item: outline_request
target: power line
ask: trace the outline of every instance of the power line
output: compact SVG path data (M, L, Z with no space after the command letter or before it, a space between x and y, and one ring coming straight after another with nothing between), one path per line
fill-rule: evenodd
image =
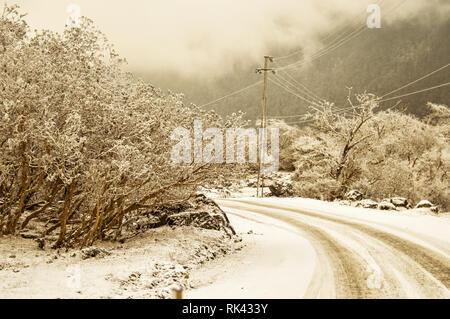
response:
M276 80L275 80L271 78L269 80L278 86L282 88L293 95L302 100L312 105L314 105L320 107L318 104L305 98L305 97L299 95Z
M381 8L381 6L384 2L386 0L381 0L377 3ZM323 39L324 41L328 39L331 35L331 32L329 32L329 34ZM365 17L367 12L364 12L364 13L359 16L363 16ZM340 28L342 29L346 28L345 26L344 28Z
M248 86L233 92L226 95L222 97L207 103L200 106L202 108L209 105L214 104L224 99L229 97L240 93L257 85L263 82L261 79L260 81L259 81Z
M360 27L360 28L354 31L348 36L337 43L329 47L322 50L319 50L317 53L313 54L309 62L313 62L321 57L326 55L331 52L339 48L349 41L351 40L360 34L365 31L366 27ZM285 66L280 68L280 70L283 70L297 68L302 66L308 61L304 60L302 60Z
M357 106L353 106L340 109L337 111L332 114L335 114L345 113L348 111L357 109L361 108L362 105L355 105ZM309 120L305 120L293 122L287 123L285 123L289 125L296 124L310 123L315 121L315 119L311 119Z
M222 97L207 103L200 106L200 107L204 107L209 105L214 104L224 99L229 97L240 93L261 83L263 82L261 81L259 81L255 83L241 89L233 92ZM288 65L287 66L279 68L277 69L282 70L283 70L291 65ZM322 49L315 53L316 54L321 53L319 52L327 49L325 48ZM298 61L292 64L296 64L300 61ZM320 56L316 57L319 58Z
M311 62L335 50L343 45L361 33L367 28L363 27L360 27L344 37L344 38L338 41L336 40L343 36L342 34L326 46L315 53L312 57ZM199 107L204 107L221 101L227 98L238 94L246 90L256 86L264 81L259 81L254 83L236 91L230 93L217 99L202 105ZM306 61L300 60L277 69L281 71L285 71L287 75L288 74L285 70L294 68L302 66ZM395 10L407 0L403 0L401 3L391 10L390 9L389 13ZM277 58L279 60L288 56ZM306 86L301 85L299 81L298 83L306 89ZM295 80L290 74L291 79ZM311 95L313 92L309 90ZM296 95L295 93L289 92L292 94ZM381 0L380 5L383 0ZM320 97L316 96L316 98ZM307 102L310 103L310 101Z
M411 93L395 97L388 99L383 99L387 96L399 91L416 83L435 74L436 73L441 71L449 66L450 66L450 63L449 63L431 72L426 75L419 78L407 84L388 93L381 96L379 101L380 103L386 101L388 101L394 99L411 95ZM303 116L305 115L303 114L299 115L294 115L282 117L272 117L272 119L281 118L293 118ZM444 85L439 85L435 87L426 89L424 91L428 91L433 89L442 87L448 85L446 84L442 84ZM423 91L419 91L416 93L420 93L423 92Z
M450 85L450 82L446 82L448 83L445 83L428 88L412 92L402 95L385 99L378 100L378 103L380 103L400 98L425 92ZM289 125L297 124L310 123L316 121L314 120L302 120L304 121L300 121L285 123ZM345 112L352 109L361 108L362 104L361 104L359 105L358 105L346 108L340 109L340 112ZM389 108L392 109L393 107Z
M230 93L215 100L209 102L200 106L201 107L210 106L208 105L214 104L223 100L227 98L238 94L246 90L256 86L262 83L263 81L261 80L254 83L236 91ZM293 84L289 82L291 85ZM286 79L283 80L287 81ZM279 75L278 75L278 76L282 77Z
M335 43L327 47L323 48L311 56L310 62L314 61L323 56L339 48L346 43L352 39L356 37L367 29L367 25L364 25L353 31L342 39ZM290 69L299 67L305 64L306 62L303 58L298 61L290 64L280 68L283 69ZM403 0L397 5L389 10L387 14L389 14L393 12L406 2L406 0Z
M301 117L307 115L304 113L302 114L300 114L288 116L274 116L269 119L279 119L292 118ZM358 106L353 106L344 108L336 109L335 113L337 114L349 110L360 107L362 105L356 105Z
M366 27L367 26L363 26L361 27L360 27L348 34L347 35L348 31L338 36L338 37L316 52L311 56L311 61L312 61L330 52L336 48L340 47L343 44L347 42L351 39L356 36L363 31ZM282 69L291 68L298 65L302 65L306 62L304 58L303 57L297 61L287 65L283 67L280 68ZM353 36L351 36L355 33L357 33ZM340 40L338 39L341 38Z
M390 98L380 100L379 102L383 102L396 99L403 97L409 96L428 91L443 87L450 85L450 82L448 82L446 83L432 87L425 89L408 93L403 95L397 96Z
M276 59L277 61L286 59L298 54L299 53L303 51L303 48L302 48L284 56L278 57ZM327 44L327 46L334 42L336 42L336 40L342 37L348 31L342 32L342 33L339 31L335 33L333 34L336 34L340 33L335 39ZM334 33L331 30L326 36L326 37L321 40L324 41L325 41ZM354 18L358 18L365 15L367 13L365 12L362 14L360 14L356 17ZM376 3L380 6L384 1L385 0L381 0ZM342 30L347 28L350 26L348 25L339 29ZM353 23L350 27L351 27L357 23Z
M305 114L299 114L297 115L281 116L270 116L269 119L283 119L294 118L298 117L305 116Z
M387 96L397 92L418 82L440 71L450 66L450 63L446 65L424 76L418 79L403 86L397 89L382 96L381 98L383 98Z
M294 78L289 72L284 70L279 70L287 76L295 83L301 87L296 87L294 84L293 86L297 88L300 92L302 90L306 92L306 94L312 97L316 100L322 102L325 100L319 96L310 89L307 87L302 83ZM281 77L282 77L279 73L278 75ZM276 62L275 65L277 65ZM286 79L285 79L286 81L288 80Z
M300 91L299 92L299 94L303 94L307 97L311 99L315 102L317 103L321 103L323 101L319 99L312 94L309 93L305 90L302 91L299 87L294 84L282 76L278 74L275 74L274 77L282 83L286 83L296 90Z
M275 78L276 78L281 82L283 82L289 84L293 89L298 91L300 94L304 94L305 95L309 98L316 102L322 102L322 100L318 98L313 94L309 93L307 90L303 89L296 85L286 78L280 74L275 74Z
M360 34L365 31L363 30L367 27L363 26L346 35L344 38L336 42L342 35L331 42L335 44L333 44L320 50L312 56L311 61L313 61L319 58L340 47L352 39ZM277 70L282 72L288 75L291 79L295 81L295 79L286 70L297 67L302 65L307 61L301 61L302 59L296 62L277 69ZM402 1L393 7L389 10L388 14L393 12L406 2L406 0ZM396 92L402 88L399 89L388 94L388 95ZM429 76L439 71L439 69L433 73L426 76ZM290 82L284 79L286 81L292 85ZM383 0L379 3L381 4ZM301 85L298 81L297 83ZM297 117L296 115L292 117ZM284 118L289 118L288 116ZM314 98L317 99L317 97Z

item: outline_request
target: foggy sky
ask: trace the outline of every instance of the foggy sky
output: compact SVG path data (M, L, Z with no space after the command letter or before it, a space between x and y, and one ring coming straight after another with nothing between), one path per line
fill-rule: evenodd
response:
M308 53L320 48L319 36L335 31L337 26L352 22L355 28L364 24L369 13L365 13L368 4L378 1L354 0L181 0L131 0L127 1L111 0L7 0L8 4L18 3L24 12L28 12L26 19L32 28L62 31L68 15L66 11L69 4L73 3L80 6L81 14L92 19L108 37L117 49L120 55L128 60L130 70L142 72L175 72L187 76L203 77L211 74L218 75L228 72L234 63L242 61L260 62L269 49L277 46L287 48L285 55L303 46ZM437 0L408 0L397 11L384 17L381 11L383 26L391 19L403 19L419 15L426 6L437 6L444 16L449 13L449 5L443 10L444 2ZM386 10L404 0L383 0Z

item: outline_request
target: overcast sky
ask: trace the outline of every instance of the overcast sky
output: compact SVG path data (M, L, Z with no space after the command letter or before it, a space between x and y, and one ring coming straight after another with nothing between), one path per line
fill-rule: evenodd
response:
M368 4L378 1L354 0L180 0L130 0L126 1L112 0L7 0L9 4L18 3L28 15L26 19L33 28L44 28L60 31L64 28L68 15L67 8L72 3L79 6L83 15L92 19L115 45L119 53L128 60L130 69L142 72L161 71L177 71L189 76L206 74L213 70L217 74L237 60L260 61L270 47L277 45L293 50L302 45L311 52L319 47L318 36L328 32L336 31L336 27L350 21L354 23L355 28L364 24L366 18L369 14L365 12ZM407 18L419 14L425 5L436 5L440 0L408 0L394 13L386 14L384 22L389 19ZM386 10L405 0L383 0Z

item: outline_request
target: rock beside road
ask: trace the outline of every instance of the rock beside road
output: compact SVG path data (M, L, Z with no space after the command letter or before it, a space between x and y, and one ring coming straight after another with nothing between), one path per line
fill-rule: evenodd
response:
M352 201L358 201L363 199L363 194L357 190L350 190L345 196L346 199Z
M383 201L387 201L391 203L397 207L410 208L411 208L411 205L409 203L407 198L401 197L392 197L394 198L386 199Z
M247 186L250 187L256 187L257 185L257 180L256 178L252 178L248 180Z
M137 233L167 225L174 227L179 226L191 226L225 232L229 237L236 234L228 219L225 212L211 199L202 194L197 194L187 201L174 205L157 207L150 211L140 212L129 218L124 224L124 236L129 237Z
M378 209L383 210L397 210L396 206L390 202L385 200L381 202L378 205Z
M102 257L108 256L111 254L110 252L104 249L96 247L90 247L81 250L81 259L85 260L86 259L97 257L104 258Z
M222 230L231 235L232 233L231 229L229 224L225 218L222 214L211 213L206 211L187 211L189 212L184 212L167 217L167 224L170 226L191 226L218 231Z
M439 211L438 207L430 202L431 201L425 200L421 200L415 207L416 209L425 208L429 209L430 211L434 213L438 213Z
M292 183L289 181L281 180L277 180L272 182L269 186L269 190L270 190L272 195L276 197L290 197L294 195Z
M370 199L363 199L363 194L357 190L350 190L346 195L344 200L340 200L338 201L341 205L357 207L369 208L373 209L397 211L412 209L413 207L408 199L404 197L398 197L386 198L378 203ZM439 211L438 207L429 201L427 200L422 200L413 208L417 209L421 209L425 212L431 212L437 214Z
M279 197L290 197L294 196L294 192L293 185L291 177L291 174L287 173L280 173L280 172L267 177L265 183L268 187L272 196Z
M423 200L421 201L417 204L415 208L430 208L434 206L430 201L426 200Z
M356 203L356 207L360 207L367 208L375 209L378 208L378 203L372 200L368 199L364 199Z

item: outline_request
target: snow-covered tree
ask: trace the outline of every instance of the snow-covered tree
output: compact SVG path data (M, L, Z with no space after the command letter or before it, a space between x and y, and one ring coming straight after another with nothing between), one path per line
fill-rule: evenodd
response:
M60 231L56 246L91 245L96 239L117 236L120 232L123 219L127 214L160 205L184 200L192 195L198 185L219 174L229 174L230 168L223 165L195 164L173 164L170 155L174 142L169 136L176 127L192 128L194 119L203 121L204 128L213 127L222 128L242 125L242 114L236 114L224 120L214 112L183 104L183 94L165 93L121 70L123 62L106 38L89 19L83 17L80 27L66 28L62 35L48 30L31 32L16 7L6 6L0 20L0 234L13 234L27 226L36 217L49 216L57 222L46 229L46 234Z

